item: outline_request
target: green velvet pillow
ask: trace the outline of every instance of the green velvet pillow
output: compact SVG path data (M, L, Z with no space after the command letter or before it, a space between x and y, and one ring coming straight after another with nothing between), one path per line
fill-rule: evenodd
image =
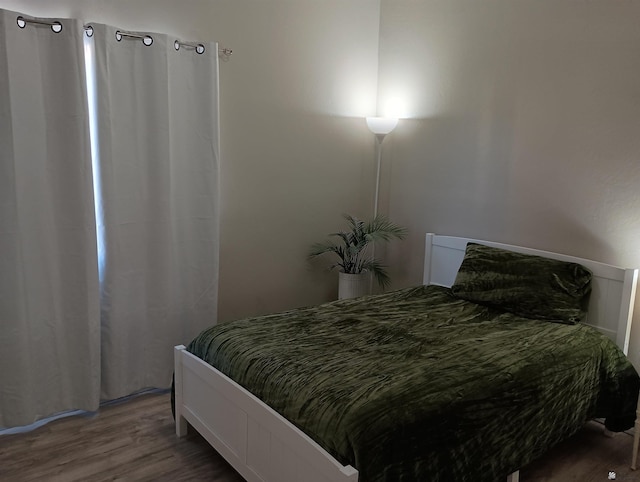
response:
M523 317L569 324L575 324L584 319L588 298L591 288L591 272L580 264L558 261L538 256L522 254L469 242L466 249L465 256L451 291L459 298L501 309Z

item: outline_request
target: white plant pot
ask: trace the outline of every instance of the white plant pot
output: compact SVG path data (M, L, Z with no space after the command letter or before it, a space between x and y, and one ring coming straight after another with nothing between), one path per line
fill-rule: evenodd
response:
M357 274L350 274L342 272L339 272L339 281L338 298L339 300L353 298L370 294L371 284L370 272L365 272Z

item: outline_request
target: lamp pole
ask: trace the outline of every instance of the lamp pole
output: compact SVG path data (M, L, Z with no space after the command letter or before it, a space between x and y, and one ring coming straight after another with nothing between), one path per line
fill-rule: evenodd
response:
M375 135L376 143L376 178L373 217L374 221L378 215L379 187L380 183L381 161L382 143L387 134L393 131L398 123L398 119L394 118L376 117L367 117L366 120L369 130ZM375 259L375 243L371 245L371 258ZM370 281L370 292L372 291L373 279L371 276Z
M377 162L376 175L375 194L374 203L373 218L375 219L378 214L379 188L380 181L381 159L382 143L386 135L387 134L375 134L376 142L376 156Z
M398 118L374 117L367 117L366 120L369 130L375 135L376 141L376 180L375 189L374 208L373 212L374 218L378 216L378 207L379 189L381 165L381 149L382 143L387 134L393 131L397 125L398 121Z

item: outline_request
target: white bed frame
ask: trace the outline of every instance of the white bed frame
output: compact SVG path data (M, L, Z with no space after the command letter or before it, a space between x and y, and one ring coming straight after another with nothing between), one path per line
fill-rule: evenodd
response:
M193 426L248 482L357 482L359 473L351 466L343 466L307 435L242 387L205 362L186 351L184 345L175 346L175 402L176 432L179 438L186 435L188 425ZM518 252L579 263L593 272L592 288L587 323L608 335L627 353L638 273L637 269L624 269L580 258L526 248L464 238L427 234L424 267L424 283L451 287L462 261L467 243L474 242ZM518 471L507 477L510 482L518 482Z

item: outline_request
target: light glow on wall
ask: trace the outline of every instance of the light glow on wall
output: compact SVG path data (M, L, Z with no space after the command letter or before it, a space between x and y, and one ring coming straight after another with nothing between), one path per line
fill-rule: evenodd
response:
M342 102L343 110L340 114L350 117L365 117L375 114L376 97L376 92L375 85L371 82L366 83L361 82L357 85L354 83L345 87L344 92L345 96Z
M392 95L380 102L378 112L382 117L393 118L405 118L410 117L410 113L408 109L408 104L406 96L395 94L397 95Z

